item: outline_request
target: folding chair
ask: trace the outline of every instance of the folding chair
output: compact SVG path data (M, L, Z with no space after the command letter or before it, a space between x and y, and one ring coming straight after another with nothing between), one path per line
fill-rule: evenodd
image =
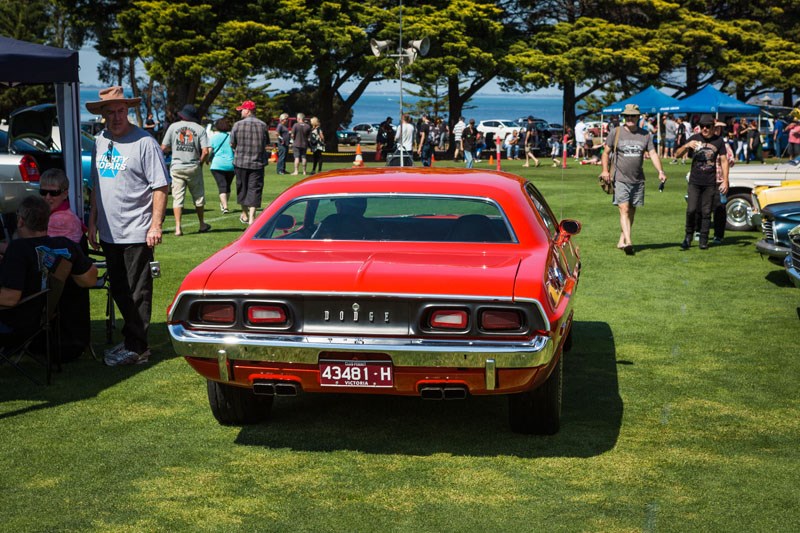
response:
M9 344L0 348L0 359L8 363L36 384L42 384L39 380L25 369L20 363L23 357L27 355L35 361L44 365L45 369L45 382L48 386L51 382L54 360L60 372L60 354L58 322L56 318L59 300L63 291L66 280L72 269L72 263L64 258L58 258L48 272L47 279L47 285L45 289L23 299L14 306L10 307L0 307L7 312L23 312L31 306L38 310L40 318L39 323L20 331L16 331L7 336ZM36 342L44 336L44 361L34 350L40 345Z

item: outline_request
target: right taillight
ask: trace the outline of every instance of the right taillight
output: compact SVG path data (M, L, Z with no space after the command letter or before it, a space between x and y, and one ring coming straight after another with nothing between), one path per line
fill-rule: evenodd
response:
M23 181L30 182L39 182L40 176L38 166L34 158L28 155L24 155L21 159L19 166L20 173Z

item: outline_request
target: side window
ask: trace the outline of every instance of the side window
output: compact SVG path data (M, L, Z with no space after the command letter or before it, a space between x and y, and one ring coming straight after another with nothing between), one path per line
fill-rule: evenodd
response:
M558 224L557 220L553 215L549 207L540 193L532 183L526 183L526 190L535 208L544 222L549 232L552 239L556 238L558 231Z

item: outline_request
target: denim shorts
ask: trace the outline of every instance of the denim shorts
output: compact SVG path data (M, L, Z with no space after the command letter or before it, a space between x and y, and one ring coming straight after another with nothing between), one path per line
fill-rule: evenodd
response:
M635 183L625 183L617 181L615 183L614 199L613 204L618 205L624 203L628 203L635 207L644 205L644 193L645 183L642 181Z
M675 140L674 138L672 139L665 138L664 141L664 147L667 148L675 148Z

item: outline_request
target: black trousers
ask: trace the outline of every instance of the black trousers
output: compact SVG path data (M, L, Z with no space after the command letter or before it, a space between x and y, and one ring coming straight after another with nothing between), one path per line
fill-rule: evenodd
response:
M147 337L151 318L153 285L149 264L153 259L153 250L144 243L136 244L112 244L101 241L101 246L105 254L112 296L124 320L122 331L126 348L137 353L142 353L149 347Z
M239 167L234 167L237 185L237 203L243 207L251 207L260 208L261 206L264 181L264 168L256 169L251 169Z
M715 193L712 197L712 207L713 221L714 237L720 239L724 239L726 227L727 205L721 203L720 193ZM696 228L701 227L702 218L702 214L699 210L696 214L695 225Z
M714 194L719 194L716 183L708 185L701 185L689 182L688 187L688 199L686 215L686 224L685 231L687 236L693 236L696 229L696 221L699 213L700 219L700 243L707 243L709 234Z

